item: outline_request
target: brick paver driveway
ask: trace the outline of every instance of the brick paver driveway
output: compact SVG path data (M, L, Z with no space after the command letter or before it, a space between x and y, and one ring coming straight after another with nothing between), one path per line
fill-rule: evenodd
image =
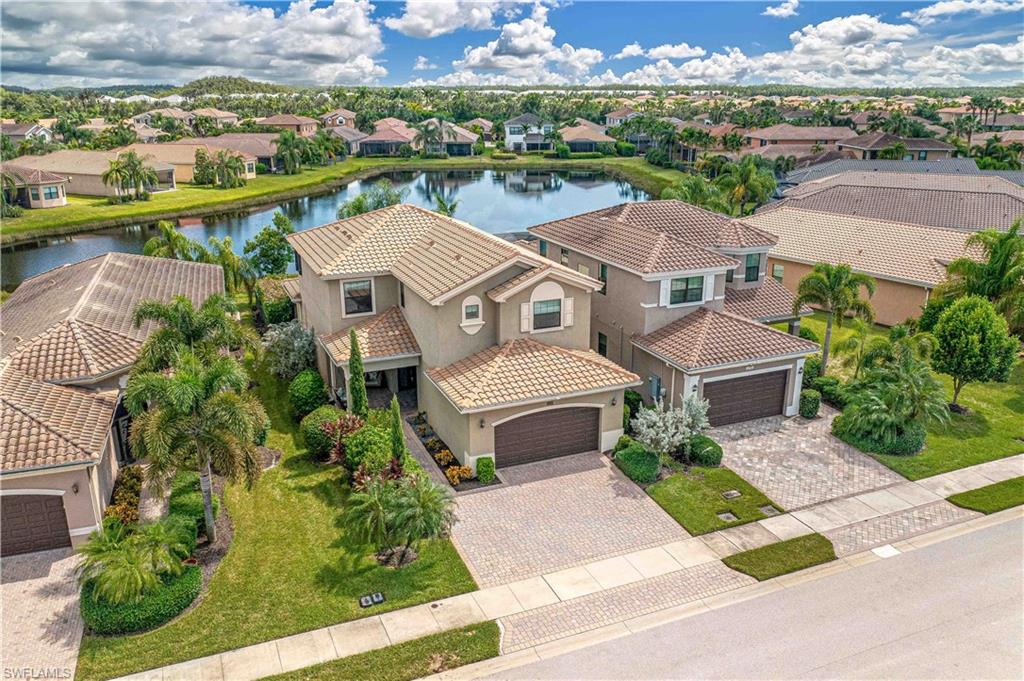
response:
M715 429L709 434L723 445L723 464L743 477L788 511L795 510L833 499L853 495L903 482L904 478L830 434L831 422L838 412L823 405L821 416L809 421L799 417L787 419L776 417Z
M74 675L83 626L78 607L78 590L74 572L78 559L68 548L3 558L0 570L2 586L2 662L4 678L52 678L71 679Z
M501 487L458 497L458 521L453 531L453 539L481 588L533 577L577 565L687 538L688 534L638 487L626 478L607 458L596 453L587 453L500 470L499 474L505 482Z

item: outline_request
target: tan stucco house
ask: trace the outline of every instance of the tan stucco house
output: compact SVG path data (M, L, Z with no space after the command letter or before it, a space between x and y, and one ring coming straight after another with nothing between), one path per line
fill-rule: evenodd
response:
M348 401L349 330L355 327L369 382L415 393L417 406L462 464L474 467L479 457L493 457L498 468L583 451L610 449L622 432L623 389L639 385L639 377L590 350L590 302L603 283L590 276L547 260L520 245L497 238L466 223L410 205L398 205L290 235L300 276L289 290L301 323L317 335L317 365L339 403Z
M127 438L130 419L120 400L129 369L153 325L135 328L131 317L138 302L147 299L167 300L183 294L198 304L214 293L223 293L223 273L218 266L119 253L111 253L42 273L24 281L2 307L3 324L0 336L0 493L0 551L4 556L81 544L101 522L119 466L133 462Z
M591 298L591 347L645 380L641 393L648 402L661 398L666 404L679 405L685 395L695 394L708 399L711 425L719 425L779 414L790 416L797 412L804 359L818 346L794 335L799 325L791 294L766 275L768 253L778 241L772 234L740 221L678 201L653 201L623 204L531 227L540 256L602 281L602 288ZM766 326L766 322L789 321L790 334Z
M10 164L24 168L45 171L67 178L66 193L74 195L97 196L116 196L118 189L113 185L104 184L102 176L110 167L110 162L118 157L118 151L98 151L74 149L63 149L40 156L25 155L12 160ZM143 158L144 165L153 169L157 176L157 185L149 188L152 192L170 190L176 188L175 165L150 158Z
M17 204L30 209L59 207L67 204L66 192L67 178L47 171L27 168L4 162L0 167L0 173L7 180L2 190L7 195L6 200L13 204Z
M225 147L215 147L192 140L190 144L180 140L172 144L150 144L136 143L117 149L119 153L133 151L142 158L160 163L172 165L175 170L175 178L178 183L190 182L194 179L196 152L201 149L212 159L221 151L225 151ZM238 156L244 169L241 178L252 179L256 177L256 169L257 157L252 153L234 149L227 149L231 155Z

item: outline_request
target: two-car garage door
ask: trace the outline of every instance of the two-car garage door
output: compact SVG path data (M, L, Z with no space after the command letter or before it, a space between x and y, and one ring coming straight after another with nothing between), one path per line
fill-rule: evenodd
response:
M513 419L495 426L495 467L504 467L532 462L599 449L600 423L600 409L593 407L568 407L547 410Z
M785 406L786 388L789 370L781 370L736 378L713 381L704 381L703 396L709 403L708 418L712 426L717 426L782 414Z
M5 495L0 498L0 552L5 556L71 546L71 542L62 497L57 495Z

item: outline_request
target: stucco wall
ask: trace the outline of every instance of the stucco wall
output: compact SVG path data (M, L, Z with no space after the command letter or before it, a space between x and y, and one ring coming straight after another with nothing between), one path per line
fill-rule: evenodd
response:
M501 343L518 338L527 338L547 344L577 349L584 349L590 347L590 331L591 295L587 290L558 281L544 279L511 297L499 306L500 321L497 343ZM534 297L534 292L542 286L549 290L554 290L550 284L556 284L561 290L564 298L573 298L573 325L556 330L543 330L528 332L521 332L521 305L535 300L546 299L546 295ZM563 302L562 314L563 324L565 320L565 306Z
M469 451L469 425L471 417L459 413L451 403L424 374L421 366L417 379L418 409L426 413L428 422L457 458L465 464Z

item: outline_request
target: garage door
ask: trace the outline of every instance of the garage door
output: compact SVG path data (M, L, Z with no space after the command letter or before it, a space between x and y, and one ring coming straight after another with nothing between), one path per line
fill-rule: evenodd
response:
M54 495L6 495L0 498L0 512L2 519L0 534L0 551L5 556L70 546L71 542L62 497Z
M789 370L779 371L705 383L702 396L709 401L708 417L712 427L780 414L784 411L786 386Z
M495 466L500 467L533 462L598 449L600 412L599 408L573 407L545 411L517 418L495 427Z

